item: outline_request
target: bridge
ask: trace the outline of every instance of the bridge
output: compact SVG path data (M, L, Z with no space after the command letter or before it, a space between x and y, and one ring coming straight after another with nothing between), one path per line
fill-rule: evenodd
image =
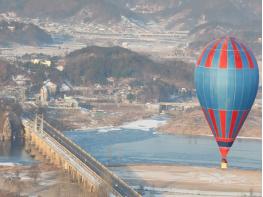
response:
M68 138L60 131L44 120L43 115L32 114L31 112L25 112L22 118L22 123L24 127L26 151L38 158L40 154L44 159L66 171L80 184L89 192L100 193L103 189L108 195L106 196L134 197L141 196L116 175L109 170L92 156Z

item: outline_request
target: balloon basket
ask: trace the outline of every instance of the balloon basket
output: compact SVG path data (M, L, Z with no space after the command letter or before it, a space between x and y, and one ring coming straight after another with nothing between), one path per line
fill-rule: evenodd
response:
M228 164L226 160L224 159L222 159L221 164L221 169L227 169L228 168Z

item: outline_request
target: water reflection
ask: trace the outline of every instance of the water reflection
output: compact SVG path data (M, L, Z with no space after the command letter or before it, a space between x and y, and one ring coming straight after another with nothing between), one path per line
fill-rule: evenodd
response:
M25 164L33 162L33 160L25 151L24 143L24 139L22 138L16 138L16 139L9 141L1 141L0 144L0 162L3 163L9 162L12 163L18 163Z
M18 139L10 141L4 141L0 143L0 154L1 156L5 156L20 155L22 152L24 148L24 140L20 138L21 139Z

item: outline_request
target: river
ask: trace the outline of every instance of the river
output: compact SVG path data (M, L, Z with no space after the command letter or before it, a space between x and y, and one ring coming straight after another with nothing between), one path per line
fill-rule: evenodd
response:
M220 162L220 157L216 142L212 137L206 137L175 135L158 133L155 128L159 125L164 123L168 120L166 116L156 116L149 119L137 121L123 125L119 127L109 127L96 129L92 129L85 131L68 131L64 133L75 142L94 156L105 165L116 165L152 163L153 164L177 164L190 165L205 166L209 167L218 166ZM245 169L253 169L257 170L261 169L261 140L245 139L237 139L228 155L229 167Z
M166 122L168 118L165 116L156 116L149 119L137 121L125 124L119 127L108 127L95 129L91 129L86 131L66 131L65 134L75 142L94 156L105 165L146 164L144 163L159 164L175 164L190 165L205 166L209 167L218 166L220 162L220 155L216 143L212 137L190 136L164 134L156 132L156 127ZM261 169L261 140L245 139L237 139L230 151L228 158L230 168L231 167L245 169L253 169L257 170ZM16 163L23 164L29 164L35 161L24 151L23 142L1 142L0 151L0 164L5 165Z

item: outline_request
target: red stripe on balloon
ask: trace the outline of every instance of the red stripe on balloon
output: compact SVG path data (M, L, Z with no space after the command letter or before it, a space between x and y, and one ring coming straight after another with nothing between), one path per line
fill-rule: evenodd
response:
M251 56L246 47L241 43L241 46L245 53L249 63L249 68L254 68L254 64Z
M219 44L222 39L219 39L213 46L209 52L208 56L206 60L205 67L211 67L212 63L212 61L214 57L215 52Z
M209 120L208 117L206 110L203 108L202 109L204 114L210 128L210 129L214 134L213 130L212 125L211 125Z
M227 55L228 43L228 38L225 38L225 40L222 46L220 57L220 61L219 66L221 68L227 68L227 57L228 59Z
M218 130L215 118L214 111L213 109L208 109L209 114L212 121L212 123L215 129L216 135L216 137L219 137L218 132Z
M203 57L205 52L207 49L209 45L207 45L204 50L203 50L201 55L199 56L196 66L197 68L199 66Z
M238 125L238 127L237 132L238 132L239 132L246 118L246 117L249 112L249 110L245 111L243 111L241 119ZM237 133L236 134L235 138L237 135L238 133Z
M225 138L226 134L226 111L224 110L219 110L220 120L221 125L222 137Z
M231 37L231 42L233 47L234 53L235 65L237 69L242 69L242 61L241 57L240 52L234 39L232 38Z
M230 139L232 137L234 130L233 132L235 125L238 114L238 111L234 110L232 112L231 123L229 135Z

